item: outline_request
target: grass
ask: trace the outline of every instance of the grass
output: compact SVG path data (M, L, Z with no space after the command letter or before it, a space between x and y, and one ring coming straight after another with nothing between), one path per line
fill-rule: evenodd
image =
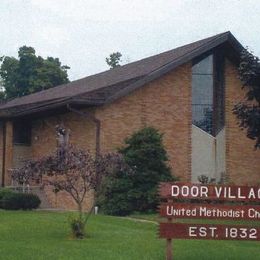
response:
M82 240L75 241L70 237L67 220L69 213L47 212L0 211L0 259L6 260L13 259L23 260L52 259L94 259L114 260L121 259L142 260L165 259L165 241L157 238L157 233L158 225L148 222L142 222L135 220L100 215L91 217L88 224L87 229L88 238ZM246 259L260 259L260 247L259 242L235 241L226 241L174 240L174 252L176 259ZM146 217L142 218L150 220L155 218L155 216Z

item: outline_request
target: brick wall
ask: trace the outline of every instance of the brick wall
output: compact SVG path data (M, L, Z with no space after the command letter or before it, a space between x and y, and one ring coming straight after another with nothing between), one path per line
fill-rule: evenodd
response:
M65 127L71 130L70 141L76 145L81 148L90 150L94 155L95 147L95 126L93 122L82 117L74 113L70 112L59 116L50 117L46 119L40 119L34 122L32 126L32 154L35 158L43 156L55 150L57 143L55 132L55 126L63 123ZM92 109L87 112L93 113Z
M234 106L237 102L242 100L245 95L246 91L241 89L241 82L238 78L238 74L235 66L230 62L226 59L225 81L226 89L226 109L226 132L227 136L226 149L226 164L227 174L231 182L237 184L260 184L260 152L254 150L254 141L246 137L246 131L244 130L242 131L238 126L236 117L233 113L232 110Z
M55 133L55 126L59 124L64 124L65 127L71 130L71 142L84 149L89 149L94 155L95 147L95 127L93 123L78 115L74 113L68 113L63 115L50 117L46 119L40 119L32 123L32 157L37 158L47 155L55 151L57 144ZM76 204L71 197L67 192L60 192L57 194L54 193L52 187L47 187L46 185L45 189L46 195L49 202L53 207L65 209L78 209ZM83 206L84 210L90 209L93 199L93 193L89 192L87 196Z
M186 64L135 91L129 95L118 100L110 104L96 110L96 117L101 120L101 149L104 151L113 150L122 145L125 138L144 126L151 126L157 128L160 132L164 134L163 139L169 158L169 163L175 175L186 181L190 180L191 168L191 64Z
M32 157L31 151L31 147L27 145L13 145L13 158L12 167L17 168L22 167L24 165L25 161L31 159Z
M63 191L56 193L53 192L53 188L50 186L45 186L44 190L48 201L53 208L57 208L67 210L77 210L77 205L75 202L67 192ZM89 192L88 192L83 203L83 210L86 211L90 209L91 209L93 202L93 192L91 191Z

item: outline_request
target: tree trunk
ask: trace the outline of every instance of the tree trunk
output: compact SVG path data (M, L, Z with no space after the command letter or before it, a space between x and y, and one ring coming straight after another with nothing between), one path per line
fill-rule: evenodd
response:
M82 213L83 215L82 208L82 203L78 203L78 207L79 219L82 220Z

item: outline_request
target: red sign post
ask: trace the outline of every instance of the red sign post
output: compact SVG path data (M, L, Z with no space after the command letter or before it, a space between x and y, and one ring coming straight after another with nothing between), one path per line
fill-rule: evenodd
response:
M255 227L238 225L200 224L172 223L172 220L181 219L199 219L232 220L241 220L260 221L260 206L254 202L260 202L260 187L254 186L215 185L209 185L185 183L161 183L159 190L161 198L167 201L162 203L159 208L160 215L168 219L168 223L160 223L159 234L160 238L167 238L167 243L166 260L172 259L172 250L171 239L203 239L226 240L241 240L260 241L260 227ZM180 199L182 202L175 202ZM252 201L254 204L249 205Z

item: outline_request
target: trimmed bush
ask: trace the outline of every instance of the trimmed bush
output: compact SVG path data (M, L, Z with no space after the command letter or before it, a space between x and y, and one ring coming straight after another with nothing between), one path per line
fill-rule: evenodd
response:
M13 192L13 191L9 189L5 188L1 188L0 191L0 208L2 208L2 201L3 197L7 195L8 194L14 193Z
M18 193L12 192L8 193L8 192L2 197L1 202L1 206L3 209L12 210L17 210L21 209L26 210L34 209L38 208L41 202L38 196L33 194L23 193Z
M129 173L121 171L114 175L108 177L105 182L103 192L98 201L104 213L114 215L126 215L134 211L141 212L155 211L158 203L158 198L157 194L158 190L158 184L162 181L174 181L177 179L171 174L171 170L167 163L168 159L166 151L163 145L163 135L161 134L155 129L151 127L146 127L135 133L125 140L125 146L119 150L125 161L133 171L133 173Z
M0 191L0 202L2 199L6 194L13 193L13 191L7 188L1 188Z
M98 199L97 204L101 206L102 211L106 214L111 215L124 216L130 214L133 210L131 198L129 195L129 191L133 190L133 182L131 179L131 175L126 171L118 171L113 175L106 178L104 182L103 194L100 195Z

